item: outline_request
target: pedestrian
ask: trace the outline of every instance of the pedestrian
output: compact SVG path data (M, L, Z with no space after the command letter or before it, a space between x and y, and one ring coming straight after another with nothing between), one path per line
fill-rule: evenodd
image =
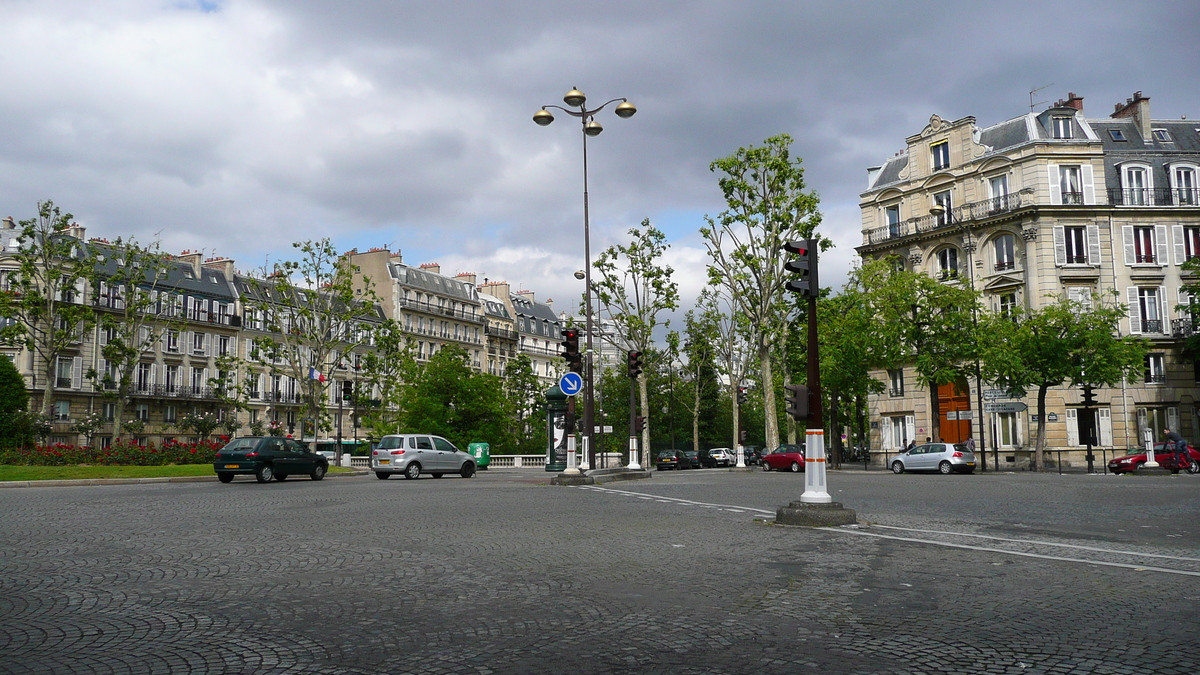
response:
M904 452L909 452L913 450L916 446L915 439L910 439L908 445L904 448Z
M967 450L973 454L975 451L976 445L973 436L968 436L965 442L965 447L966 445Z
M1168 428L1163 430L1166 440L1164 450L1170 451L1174 453L1179 468L1187 468L1190 464L1190 458L1186 441L1177 433Z

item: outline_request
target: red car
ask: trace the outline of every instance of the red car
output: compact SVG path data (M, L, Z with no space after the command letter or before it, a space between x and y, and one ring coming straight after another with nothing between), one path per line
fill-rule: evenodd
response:
M1186 465L1181 466L1178 455L1173 452L1165 452L1165 443L1157 443L1154 447L1156 460L1162 468L1168 469L1175 473L1184 470L1191 474L1200 473L1200 451L1190 445L1188 447L1190 462ZM1108 470L1116 474L1130 473L1142 467L1147 462L1147 454L1143 452L1113 459L1108 464Z
M805 457L803 445L785 444L761 458L763 471L778 470L788 470L794 473L805 471Z

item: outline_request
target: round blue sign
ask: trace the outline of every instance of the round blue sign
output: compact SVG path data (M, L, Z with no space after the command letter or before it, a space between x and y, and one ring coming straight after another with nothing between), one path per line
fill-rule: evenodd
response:
M573 396L578 394L583 388L583 380L580 374L575 372L566 372L560 379L559 386L563 393L568 396Z

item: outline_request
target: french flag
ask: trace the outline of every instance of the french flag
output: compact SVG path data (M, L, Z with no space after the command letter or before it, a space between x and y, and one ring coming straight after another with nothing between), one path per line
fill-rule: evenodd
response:
M326 382L326 377L321 373L314 368L316 367L310 367L308 375L308 379L312 379L317 380L322 383Z

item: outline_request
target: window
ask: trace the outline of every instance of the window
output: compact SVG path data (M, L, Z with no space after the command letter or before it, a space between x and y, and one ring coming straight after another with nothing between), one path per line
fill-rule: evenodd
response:
M57 363L56 374L56 387L63 388L67 388L72 386L73 364L73 359L69 358L59 358Z
M137 404L135 407L135 418L143 422L149 422L149 408L148 404Z
M1052 118L1053 136L1056 139L1069 139L1073 138L1072 127L1072 118L1067 116L1057 116Z
M168 395L177 393L179 384L179 365L165 365L165 384Z
M1161 298L1158 288L1136 288L1135 305L1132 309L1131 316L1138 320L1139 325L1138 330L1130 332L1145 333L1163 333L1163 324L1161 308Z
M192 337L192 353L198 355L207 355L206 342L207 334L202 332L193 332Z
M114 403L108 402L103 404L102 409L102 415L105 422L113 422L115 419L116 404Z
M1072 302L1077 303L1089 310L1093 307L1093 287L1089 286L1067 286L1066 291L1067 299Z
M1152 353L1145 356L1145 383L1152 384L1161 384L1165 382L1164 361L1164 355L1160 353Z
M200 395L202 392L206 384L205 369L197 367L193 367L191 370L191 390L194 395Z
M996 441L1000 447L1017 447L1019 443L1017 417L1018 413L997 413L995 422L996 428Z
M169 353L179 353L179 333L177 330L169 329L164 332L164 337L165 345L164 350Z
M943 226L952 222L952 216L951 212L953 207L952 198L952 194L949 190L934 194L934 202L939 205L944 209L943 213L937 216L937 226Z
M1173 141L1167 129L1153 129L1152 133L1154 140L1161 142L1173 142Z
M903 369L893 369L888 371L890 383L890 390L889 392L891 396L904 396L904 384Z
M1200 226L1186 226L1182 228L1185 252L1185 260L1190 260L1194 258L1200 257Z
M1123 203L1127 205L1146 205L1148 201L1148 174L1147 169L1138 165L1124 168L1123 175Z
M1134 239L1135 254L1134 259L1134 263L1152 263L1156 262L1155 253L1154 227L1148 226L1136 226L1132 228Z
M993 242L993 247L995 262L994 266L996 271L1000 271L1014 269L1015 265L1015 237L1010 234L1004 234L995 238Z
M1086 228L1082 226L1066 226L1064 230L1066 249L1066 262L1069 264L1085 264L1088 262L1087 257L1087 245Z
M1196 169L1192 167L1176 167L1172 173L1175 204L1182 205L1197 205L1200 201L1200 192L1196 177Z
M135 375L135 389L137 393L149 393L152 383L152 373L151 364L147 363L138 363Z
M999 312L1002 316L1015 318L1015 312L1017 304L1017 297L1015 293L1007 293L999 296Z
M895 450L903 449L914 436L914 418L910 416L883 417L882 423L885 428L881 430L884 434L883 447Z
M70 419L70 402L66 400L58 400L54 402L54 419L58 421L66 421Z
M1007 175L1002 175L993 177L988 180L991 202L990 206L992 211L1002 210L1008 207L1008 198L1009 192Z
M1082 204L1083 200L1082 185L1080 175L1081 171L1080 166L1074 165L1060 167L1060 182L1061 204Z
M932 159L933 163L933 170L936 171L950 168L949 147L948 142L940 142L931 146Z
M1127 140L1125 136L1123 131L1119 129L1110 129L1109 132L1111 139L1116 142L1124 142Z
M221 357L230 356L230 336L226 335L222 335L218 337L217 346L217 356Z
M939 267L939 278L946 279L957 277L958 273L958 260L957 249L952 247L940 249L937 254Z

